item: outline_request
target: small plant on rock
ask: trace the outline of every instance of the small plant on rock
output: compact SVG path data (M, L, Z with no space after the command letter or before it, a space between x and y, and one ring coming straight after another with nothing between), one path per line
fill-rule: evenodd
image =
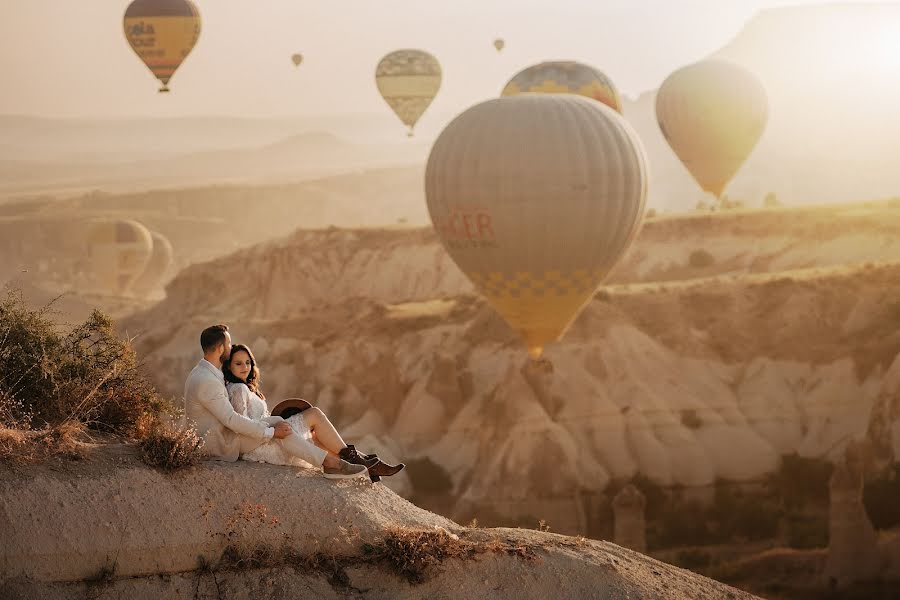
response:
M196 465L203 459L203 439L199 437L196 431L191 428L177 428L169 426L160 426L141 441L141 457L146 464L167 471L173 471Z

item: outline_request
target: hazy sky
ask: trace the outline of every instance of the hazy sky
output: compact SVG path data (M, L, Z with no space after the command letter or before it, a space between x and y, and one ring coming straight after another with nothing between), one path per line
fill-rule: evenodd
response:
M398 47L420 47L436 55L444 68L444 84L429 114L451 113L499 92L506 80L523 66L548 58L576 59L593 64L610 75L624 94L632 96L656 87L674 68L706 56L730 40L756 11L766 7L817 2L757 0L195 0L203 16L203 30L198 44L171 82L172 94L157 95L157 82L125 42L120 20L130 0L0 0L0 76L3 82L0 114L59 116L138 116L227 115L257 117L377 112L385 109L373 83L373 69L382 55ZM303 52L305 63L296 71L288 60L293 52ZM490 45L495 37L505 37L507 49L498 55Z

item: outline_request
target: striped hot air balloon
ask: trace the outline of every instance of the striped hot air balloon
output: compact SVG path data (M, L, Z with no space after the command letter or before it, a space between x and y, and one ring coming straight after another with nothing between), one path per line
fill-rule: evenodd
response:
M130 288L137 294L149 294L159 289L174 261L174 251L171 243L164 235L151 230L152 244L152 252L146 267Z
M668 143L702 189L720 198L726 186L750 154L763 132L767 122L768 108L766 93L761 83L753 74L742 67L726 61L716 59L703 61L677 70L664 81L657 94L656 113L659 126Z
M87 255L89 259L90 270L94 283L105 292L116 295L124 295L128 293L133 283L145 270L153 251L153 241L151 233L141 224L132 220L104 220L90 223L86 235Z
M621 101L617 90L609 78L596 68L574 61L550 61L534 65L521 71L512 78L501 92L501 96L510 96L525 93L562 93L575 94L594 99L621 113Z
M377 65L375 77L378 90L391 109L409 129L408 135L412 136L415 125L434 99L441 86L442 72L437 59L425 51L412 49L404 49L389 53Z
M643 148L635 132L619 114L602 104L576 95L531 94L490 100L470 108L449 124L436 140L427 163L425 181L428 210L437 233L448 253L490 304L523 339L534 359L540 357L545 345L561 337L637 234L642 219L647 189L647 168Z
M168 84L170 79L196 44L201 30L201 21L199 11L191 0L134 0L128 7L124 16L124 33L132 48L162 84L159 92L169 92Z

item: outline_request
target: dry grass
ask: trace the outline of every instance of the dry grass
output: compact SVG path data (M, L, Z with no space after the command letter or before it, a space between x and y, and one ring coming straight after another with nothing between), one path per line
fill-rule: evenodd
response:
M703 249L699 249L691 252L688 261L689 266L695 268L706 268L714 265L716 261L713 255L709 252Z
M169 426L160 426L141 441L140 447L142 460L148 465L169 472L197 465L204 457L203 447L204 441L193 428L177 428Z
M449 559L470 560L480 553L486 551L484 545L462 540L458 537L441 529L431 530L414 530L398 528L390 531L379 544L363 546L365 554L376 563L384 564L397 574L405 578L411 583L420 583L425 580L425 574L429 567L435 566Z
M41 462L51 457L60 457L75 460L83 458L84 454L85 442L90 441L84 425L75 421L67 421L55 427L50 427L40 430L26 430L6 428L0 425L0 461L16 464L28 464Z
M271 568L288 565L327 576L331 584L337 587L350 587L350 579L346 572L347 567L370 565L382 567L412 584L425 582L430 570L449 560L474 560L481 555L494 554L512 556L532 561L538 557L530 546L508 540L494 539L487 541L476 541L466 540L441 528L422 530L403 528L393 528L379 542L362 544L360 555L343 556L321 551L306 555L299 554L288 545L278 549L265 545L243 551L233 544L226 549L216 568L222 570Z

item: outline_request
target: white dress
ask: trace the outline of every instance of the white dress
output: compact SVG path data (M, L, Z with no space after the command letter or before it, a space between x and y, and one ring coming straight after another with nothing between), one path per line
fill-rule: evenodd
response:
M230 401L235 411L253 420L262 422L269 426L265 419L270 416L267 404L245 384L228 382L227 387ZM242 460L254 461L277 465L300 466L307 466L306 462L299 458L290 455L274 440L269 440L255 449L240 456ZM306 440L312 440L312 433L301 413L297 413L286 420L297 435Z

